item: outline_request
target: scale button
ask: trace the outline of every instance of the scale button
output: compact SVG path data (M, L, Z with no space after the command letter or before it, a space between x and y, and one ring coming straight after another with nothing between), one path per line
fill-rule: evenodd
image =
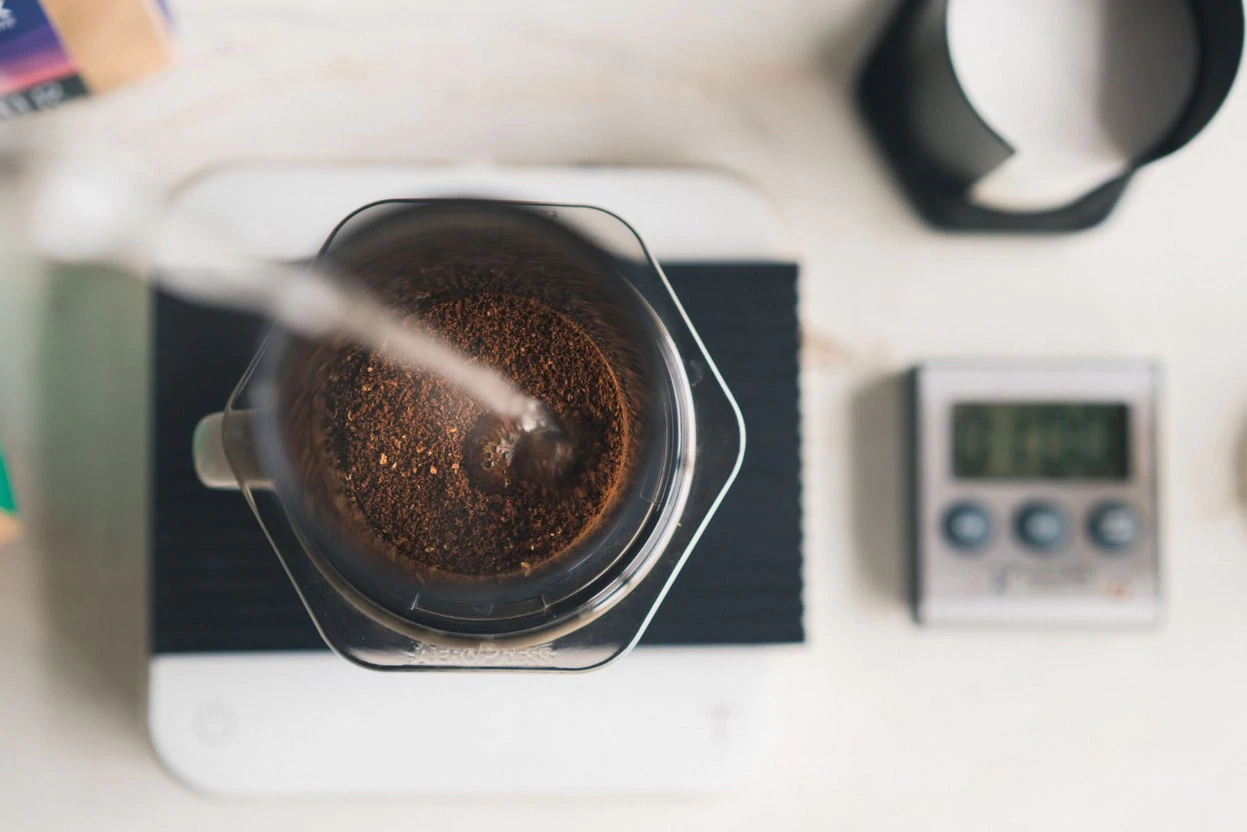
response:
M1098 547L1111 553L1124 553L1133 547L1141 535L1141 523L1137 512L1128 505L1118 502L1106 502L1098 505L1092 512L1089 519L1089 532L1092 539Z
M992 537L992 521L987 512L978 504L970 502L960 502L951 506L945 513L943 523L944 532L950 544L955 548L967 552L982 548Z
M1018 537L1025 546L1039 553L1054 553L1062 547L1067 537L1067 524L1064 514L1051 503L1033 502L1024 505L1017 512L1015 523L1015 530Z

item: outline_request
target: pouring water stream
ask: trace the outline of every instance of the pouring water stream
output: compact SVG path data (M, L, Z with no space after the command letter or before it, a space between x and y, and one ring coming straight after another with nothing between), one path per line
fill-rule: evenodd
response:
M67 154L34 171L21 157L8 156L1 166L9 193L26 193L29 239L37 255L58 263L108 263L188 301L265 314L291 330L315 339L343 335L402 364L435 373L480 402L499 416L513 421L521 432L560 431L548 407L521 392L497 371L469 359L410 317L403 317L373 299L347 288L349 284L323 267L304 267L257 260L192 218L168 211L128 160L97 154Z

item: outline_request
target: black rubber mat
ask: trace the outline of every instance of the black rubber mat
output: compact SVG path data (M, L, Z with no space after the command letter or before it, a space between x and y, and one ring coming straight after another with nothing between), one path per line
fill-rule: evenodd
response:
M796 267L787 263L739 264L664 264L666 273L744 413L748 439L742 470L643 638L642 644L749 644L803 641L802 610ZM326 649L242 495L203 489L193 471L189 440L199 418L222 407L255 352L263 324L256 318L193 306L159 295L155 306L152 602L152 649L156 653Z

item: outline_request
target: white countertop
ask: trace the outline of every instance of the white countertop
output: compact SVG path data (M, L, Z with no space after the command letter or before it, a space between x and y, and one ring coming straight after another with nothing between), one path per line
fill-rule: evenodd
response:
M1247 827L1247 660L1247 506L1238 474L1247 419L1247 285L1241 208L1247 188L1247 94L1239 87L1213 126L1180 155L1143 172L1109 225L1080 237L1026 240L942 236L924 229L898 195L848 103L848 77L888 10L882 2L695 0L675 14L665 2L373 2L186 0L175 4L183 53L174 70L130 90L15 125L19 131L95 132L142 152L171 184L211 166L244 159L565 162L723 166L753 181L776 202L804 267L801 286L808 646L788 658L785 734L777 756L756 782L739 792L687 801L219 801L195 795L163 772L147 744L141 713L144 634L146 312L140 288L120 280L7 281L0 293L0 328L28 346L4 353L5 442L13 447L32 535L0 550L0 829L327 829L389 826L630 830L634 828L1239 830ZM1166 368L1162 444L1168 616L1162 629L1147 632L939 631L915 628L901 599L898 420L894 393L881 380L921 358L959 355L1152 357Z

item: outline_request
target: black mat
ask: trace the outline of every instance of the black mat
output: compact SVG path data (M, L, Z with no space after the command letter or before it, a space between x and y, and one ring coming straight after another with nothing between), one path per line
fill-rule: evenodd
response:
M801 555L795 265L771 264L672 264L663 267L744 413L748 435L746 456L741 472L643 638L642 644L744 644L802 642ZM154 362L155 408L153 495L152 649L156 653L326 649L244 499L238 493L209 491L197 483L189 443L197 420L223 406L255 351L263 324L254 318L191 306L160 295L156 302Z

